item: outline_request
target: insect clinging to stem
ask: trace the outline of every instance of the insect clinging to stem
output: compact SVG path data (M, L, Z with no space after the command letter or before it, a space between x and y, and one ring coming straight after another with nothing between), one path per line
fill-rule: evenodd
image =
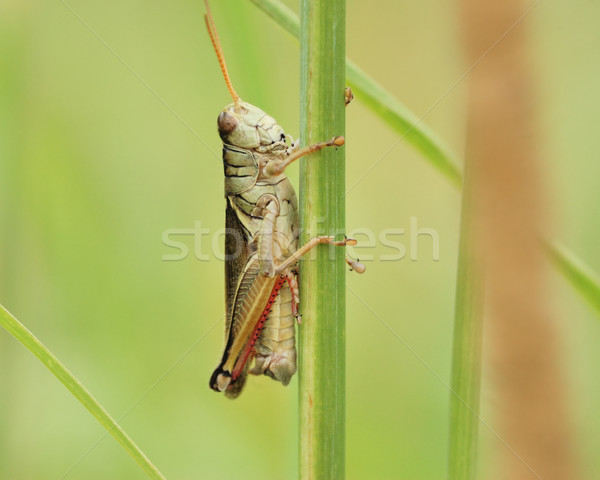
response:
M210 387L232 398L237 397L244 386L248 373L259 375L264 374L287 386L296 371L295 320L301 321L298 314L299 297L296 264L305 253L319 244L341 246L357 244L351 239L335 240L333 236L316 236L298 249L299 220L296 194L284 172L286 167L296 160L326 147L341 147L345 141L341 136L302 148L281 128L273 118L255 106L243 101L233 87L207 0L205 0L206 10L205 21L228 89L234 101L222 110L217 119L218 130L223 144L223 159L225 179L226 217L225 251L226 319L225 346L221 361L210 378ZM349 265L361 274L365 267L356 261L348 261ZM351 93L346 91L346 99L351 99Z

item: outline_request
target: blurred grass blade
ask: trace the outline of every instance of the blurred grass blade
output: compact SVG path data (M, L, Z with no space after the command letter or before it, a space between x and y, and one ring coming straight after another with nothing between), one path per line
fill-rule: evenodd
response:
M461 187L462 177L455 161L442 142L426 125L422 124L420 119L385 89L355 64L347 58L346 63L346 77L349 84L358 98L392 127L401 135L401 139L404 139L423 154L426 159L456 186Z
M392 95L350 60L346 58L346 80L358 98L384 120L415 148L421 152L428 161L456 186L460 186L462 182L461 175L455 160L439 138L425 126L421 124L421 120ZM296 38L299 38L299 20L297 15L290 9L278 0L251 0L259 7Z
M98 402L66 367L21 323L6 309L0 304L0 325L19 341L45 365L51 372L124 448L129 454L141 467L151 479L165 480L165 478L133 441Z
M298 40L300 35L300 21L297 14L279 0L252 0L253 3L266 13L273 19L285 30Z
M567 280L600 315L600 275L587 265L578 257L561 244L556 242L552 244L546 244L547 250L553 263L560 272Z
M299 329L299 470L301 479L343 479L345 467L345 283L345 249L322 246L300 263L301 312L309 321L303 323ZM332 0L328 2L301 0L302 28L300 47L301 69L301 126L300 137L304 145L316 143L343 134L345 125L344 87L345 45L345 0ZM300 161L300 191L301 243L316 235L329 235L345 231L345 148L327 148Z

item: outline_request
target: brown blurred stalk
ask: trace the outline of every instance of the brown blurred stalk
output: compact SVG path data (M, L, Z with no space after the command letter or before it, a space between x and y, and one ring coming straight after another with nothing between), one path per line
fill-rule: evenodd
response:
M531 74L532 67L526 32L528 21L536 12L535 8L521 23L515 24L531 5L531 1L511 0L500 2L482 2L478 0L463 0L462 7L468 64L472 65L499 39L506 34L469 75L470 101L468 113L468 155L475 166L482 217L482 243L486 260L487 311L486 341L491 350L489 357L495 396L493 403L496 413L492 426L510 448L498 440L494 445L497 463L496 478L560 480L576 478L570 448L570 429L565 402L565 380L561 367L561 352L549 293L546 287L546 267L538 236L545 226L547 198L543 186L544 171L535 139L536 112L533 103L535 86Z

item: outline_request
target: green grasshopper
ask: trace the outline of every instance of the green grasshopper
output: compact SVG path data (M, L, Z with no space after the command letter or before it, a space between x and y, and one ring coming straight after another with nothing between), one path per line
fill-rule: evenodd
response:
M335 241L333 236L316 236L298 249L299 220L296 194L283 170L295 160L329 146L339 147L344 144L344 138L340 136L301 149L273 118L255 106L241 100L231 83L216 30L207 0L205 20L225 81L234 102L222 109L217 121L219 133L223 143L223 158L225 178L226 218L225 252L226 314L225 348L221 361L210 378L210 387L233 399L240 394L248 374L266 375L287 386L296 371L295 320L300 323L298 311L299 300L296 265L303 255L318 244L342 246L357 244L351 239ZM361 274L365 267L349 259L350 267ZM253 359L253 368L248 368Z

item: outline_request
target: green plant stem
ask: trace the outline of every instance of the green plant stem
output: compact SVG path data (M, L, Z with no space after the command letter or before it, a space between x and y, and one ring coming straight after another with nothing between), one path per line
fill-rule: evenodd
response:
M481 345L482 341L484 281L480 256L477 249L480 243L477 238L477 217L475 211L476 199L473 191L475 186L471 180L469 160L465 167L466 174L461 205L461 220L456 289L450 395L450 412L448 470L447 480L474 480L477 461L477 443L478 437L481 363Z
M6 309L0 304L0 325L19 341L47 367L50 371L123 447L140 466L150 478L160 480L166 479L133 441L109 414L77 379L37 338Z
M300 479L340 479L344 477L345 455L345 252L343 248L320 246L301 263L300 287L302 315L305 320L299 330L299 363ZM302 0L300 45L301 55L301 138L306 146L344 134L345 122L344 94L345 40L345 0L318 1ZM342 235L345 229L345 180L344 147L325 149L302 160L300 168L301 243L316 235Z

